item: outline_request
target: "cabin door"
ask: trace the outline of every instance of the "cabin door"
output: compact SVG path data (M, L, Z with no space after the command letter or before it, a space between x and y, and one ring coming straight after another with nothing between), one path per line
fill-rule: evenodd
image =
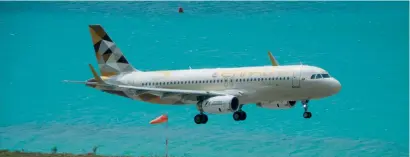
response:
M234 82L232 81L234 81L232 77L230 78L227 77L223 78L224 83L223 81L225 88L232 88L234 86Z
M293 72L292 83L292 88L300 88L301 72L301 66L299 66L299 68Z

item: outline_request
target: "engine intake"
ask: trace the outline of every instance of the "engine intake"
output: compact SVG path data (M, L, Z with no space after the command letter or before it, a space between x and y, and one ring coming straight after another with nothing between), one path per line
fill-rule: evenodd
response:
M201 102L201 104L200 104L204 112L213 113L221 113L234 112L238 110L239 106L239 101L237 97L229 95L225 95L227 96L217 96L209 98Z

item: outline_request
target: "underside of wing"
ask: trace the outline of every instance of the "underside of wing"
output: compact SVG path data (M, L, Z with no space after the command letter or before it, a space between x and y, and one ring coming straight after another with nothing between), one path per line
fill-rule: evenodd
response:
M162 98L173 95L178 95L183 96L181 95L194 96L212 96L231 95L235 95L234 93L230 92L229 93L222 91L213 91L197 90L193 90L175 89L159 88L139 87L134 86L118 85L114 85L124 90L131 90L135 92L135 94L139 94L148 93L157 95L161 97Z

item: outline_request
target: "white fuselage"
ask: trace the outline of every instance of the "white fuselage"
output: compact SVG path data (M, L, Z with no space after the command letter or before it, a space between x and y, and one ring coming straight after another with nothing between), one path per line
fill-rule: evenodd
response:
M228 68L204 69L175 70L171 71L132 72L119 75L108 79L108 82L125 85L147 87L153 87L175 89L202 90L211 91L226 91L239 92L244 93L238 97L241 104L277 101L293 101L315 99L326 97L335 94L340 90L341 86L339 82L334 78L330 77L314 79L310 77L315 74L325 74L329 76L325 70L314 66L300 65L291 65L287 66L268 66L250 67ZM161 104L191 104L197 102L191 101L174 102L182 98L169 96L155 101L148 101ZM134 99L143 101L139 95L130 91L123 91L129 97Z

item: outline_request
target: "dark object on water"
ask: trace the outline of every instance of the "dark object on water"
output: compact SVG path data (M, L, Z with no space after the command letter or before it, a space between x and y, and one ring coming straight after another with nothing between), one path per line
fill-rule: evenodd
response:
M182 7L179 7L178 12L180 13L184 13L184 11Z
M94 146L92 150L94 155L95 155L99 146Z
M56 154L57 152L57 147L55 145L51 150L52 154Z

